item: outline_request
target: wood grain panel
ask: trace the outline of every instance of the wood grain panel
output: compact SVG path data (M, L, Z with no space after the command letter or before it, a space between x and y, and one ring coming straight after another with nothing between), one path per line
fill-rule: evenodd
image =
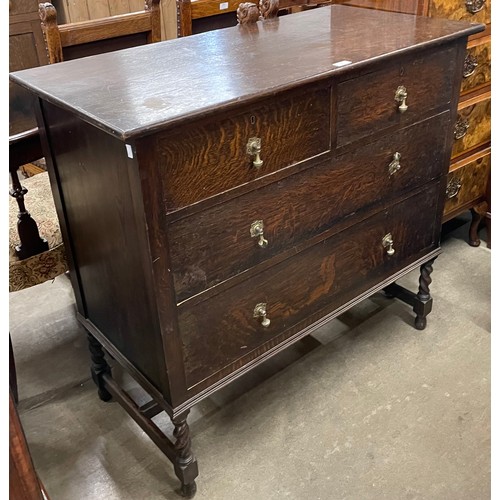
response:
M489 24L491 21L491 7L490 0L485 0L483 8L478 13L472 13L467 9L466 0L430 0L429 9L429 15L432 17L437 17L455 20L462 20L477 23ZM470 0L473 2L478 2L478 0Z
M467 50L466 62L464 66L464 76L462 81L461 92L463 93L472 91L487 84L491 81L491 43L489 40L487 43L476 45ZM466 76L471 69L471 62L478 64L473 70L472 74Z
M159 169L165 192L165 210L170 212L238 186L329 150L330 144L330 88L321 88L298 94L288 94L256 104L243 112L205 121L203 125L180 127L169 133L160 135L157 141ZM253 157L247 154L247 143L252 136L261 138L261 157L264 166L257 168L252 165Z
M456 47L449 47L434 53L422 53L418 56L385 66L382 70L339 84L338 89L339 96L337 132L337 146L339 147L370 135L374 129L383 129L392 126L409 124L428 114L434 109L450 103L452 91L452 83L456 61ZM398 86L404 86L407 90L408 96L407 100L408 110L402 114L394 97Z
M191 308L188 303L179 307L179 327L183 342L186 379L190 387L240 358L251 359L253 350L273 339L285 340L293 331L295 324L304 327L308 316L323 308L334 309L400 268L411 258L438 244L433 239L435 219L435 207L438 199L439 183L433 183L420 193L326 240L224 292ZM272 321L267 328L261 325L259 319L252 316L257 303L266 303L268 318ZM389 257L382 245L383 236L392 232L396 253Z
M480 157L456 170L454 170L448 175L448 179L444 217L453 212L455 212L462 207L466 208L472 204L481 200L485 195L491 168L491 152L484 156Z
M383 200L388 200L446 173L448 162L443 153L441 131L449 127L449 112L420 123L323 164L301 172L225 203L216 205L198 214L180 220L170 225L171 257L178 302L250 268L328 229L339 220L350 217L357 211ZM250 226L256 219L264 222L264 235L268 242L266 249L258 246L258 238L251 238ZM401 153L401 169L391 176L387 170L395 152Z
M452 151L452 157L455 157L468 150L489 141L491 137L491 100L489 97L486 99L458 110L457 123L455 127L455 138ZM456 139L457 135L462 127L469 125L463 137Z

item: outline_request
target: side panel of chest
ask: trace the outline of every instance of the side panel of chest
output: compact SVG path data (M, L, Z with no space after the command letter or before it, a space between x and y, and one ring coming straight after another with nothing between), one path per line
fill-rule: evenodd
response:
M65 248L75 266L69 272L74 274L78 283L79 314L94 326L155 387L168 396L168 388L162 342L158 326L155 299L153 295L148 246L140 193L135 177L136 168L134 160L128 157L124 143L82 121L58 107L42 102L42 109L50 151L48 163L52 179L56 179L62 206L58 207L58 216L70 238L65 238Z

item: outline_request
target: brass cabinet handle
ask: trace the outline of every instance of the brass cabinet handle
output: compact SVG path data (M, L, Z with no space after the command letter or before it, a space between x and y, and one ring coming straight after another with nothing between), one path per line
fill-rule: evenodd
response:
M451 199L458 195L459 192L462 186L459 179L452 178L448 183L446 189L446 198Z
M463 77L463 78L467 78L473 75L478 65L478 63L477 59L473 54L469 53L468 52L465 60L464 62Z
M261 149L261 139L257 137L249 138L247 145L246 150L247 148L247 154L254 157L253 161L253 165L255 168L259 168L263 166L263 161L260 157Z
M264 328L269 326L271 321L270 320L267 316L267 304L265 303L259 303L255 306L253 314L254 319L255 318L261 318L261 324Z
M406 103L406 100L408 96L407 89L403 86L399 86L396 91L395 96L395 101L399 104L398 109L400 113L403 113L407 111L408 107Z
M465 2L465 6L468 12L472 14L474 14L480 11L484 8L486 1L487 0L466 0Z
M397 152L393 154L393 159L389 165L388 169L389 171L389 175L391 176L395 174L401 167L400 161L401 157L401 153Z
M470 125L467 119L459 116L455 124L454 129L454 136L455 140L459 140L465 136Z
M268 246L268 242L269 241L264 238L264 224L262 220L257 220L252 223L250 227L250 233L252 238L258 237L259 239L258 244L261 248L265 248Z
M383 237L382 242L383 247L387 249L386 252L389 256L392 256L395 252L393 245L394 245L393 238L391 233L389 233Z

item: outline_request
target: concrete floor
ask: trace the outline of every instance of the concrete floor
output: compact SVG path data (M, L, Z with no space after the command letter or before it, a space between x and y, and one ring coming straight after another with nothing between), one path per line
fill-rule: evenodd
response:
M413 314L406 304L375 295L284 353L197 406L190 414L193 448L200 466L197 500L242 500L376 500L487 500L490 496L490 252L485 246L470 248L464 240L466 225L443 237L444 252L436 261L431 288L435 306L423 333L412 328ZM116 402L101 403L90 378L85 334L75 321L73 299L69 281L65 277L10 295L10 328L17 364L20 395L19 411L36 468L52 500L178 499L178 483L170 463ZM414 290L419 273L413 273L400 282ZM144 396L125 376L115 375L127 384L139 400ZM168 432L170 422L160 415L154 420Z

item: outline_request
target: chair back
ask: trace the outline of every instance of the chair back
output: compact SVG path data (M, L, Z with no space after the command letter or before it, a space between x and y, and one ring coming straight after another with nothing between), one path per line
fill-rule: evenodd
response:
M160 0L146 0L144 11L130 13L91 20L58 25L56 8L50 3L39 3L39 13L50 64L55 63L122 49L160 41L161 37L161 23Z

